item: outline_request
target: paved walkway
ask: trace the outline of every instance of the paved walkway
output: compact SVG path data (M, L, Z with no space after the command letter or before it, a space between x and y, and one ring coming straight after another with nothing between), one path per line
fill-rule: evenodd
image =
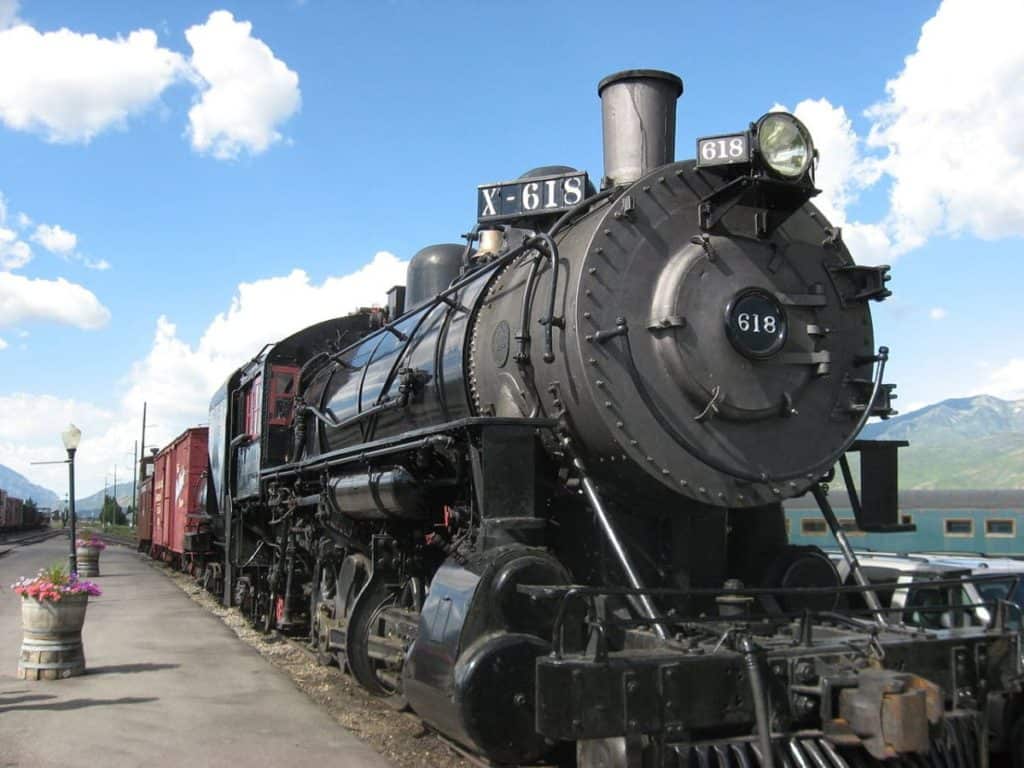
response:
M20 639L20 599L9 588L18 576L34 574L40 567L66 560L67 540L63 536L40 544L15 547L0 559L0 768L48 766L95 768L182 766L343 766L347 768L387 768L391 764L336 723L218 619L209 614L139 556L124 547L111 546L101 556L101 597L90 599L84 634L87 675L60 681L29 682L16 679Z

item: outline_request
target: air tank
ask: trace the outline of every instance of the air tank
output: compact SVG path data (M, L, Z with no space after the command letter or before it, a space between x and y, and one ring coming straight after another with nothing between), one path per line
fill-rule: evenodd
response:
M424 248L417 252L408 265L407 272L405 304L407 312L420 306L446 288L461 274L462 258L465 246L458 244L436 244Z

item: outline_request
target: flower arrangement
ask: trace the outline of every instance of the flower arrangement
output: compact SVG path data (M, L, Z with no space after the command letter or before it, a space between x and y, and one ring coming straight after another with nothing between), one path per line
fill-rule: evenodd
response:
M107 547L106 543L98 536L94 533L87 538L78 538L76 541L76 547L91 548L102 550Z
M100 589L94 582L79 580L77 574L69 574L61 565L55 565L48 568L41 569L34 578L22 577L11 588L24 599L30 598L40 601L48 601L59 602L63 597L82 594L98 596L102 593Z

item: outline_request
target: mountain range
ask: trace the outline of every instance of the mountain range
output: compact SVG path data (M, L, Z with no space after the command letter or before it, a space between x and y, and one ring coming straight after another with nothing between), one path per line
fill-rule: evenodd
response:
M888 420L869 423L861 434L862 439L885 440L908 440L911 446L899 450L900 488L907 490L1006 489L1024 489L1024 400L1009 401L986 395L946 400Z
M53 491L32 483L23 476L4 465L0 465L0 489L4 490L10 495L25 500L30 498L36 502L39 507L48 507L52 509L58 507L62 499Z

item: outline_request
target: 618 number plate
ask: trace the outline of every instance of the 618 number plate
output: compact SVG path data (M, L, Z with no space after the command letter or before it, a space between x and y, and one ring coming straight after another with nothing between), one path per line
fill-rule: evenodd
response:
M746 163L750 161L750 152L749 137L746 133L717 136L698 139L697 146L697 167L703 167Z

